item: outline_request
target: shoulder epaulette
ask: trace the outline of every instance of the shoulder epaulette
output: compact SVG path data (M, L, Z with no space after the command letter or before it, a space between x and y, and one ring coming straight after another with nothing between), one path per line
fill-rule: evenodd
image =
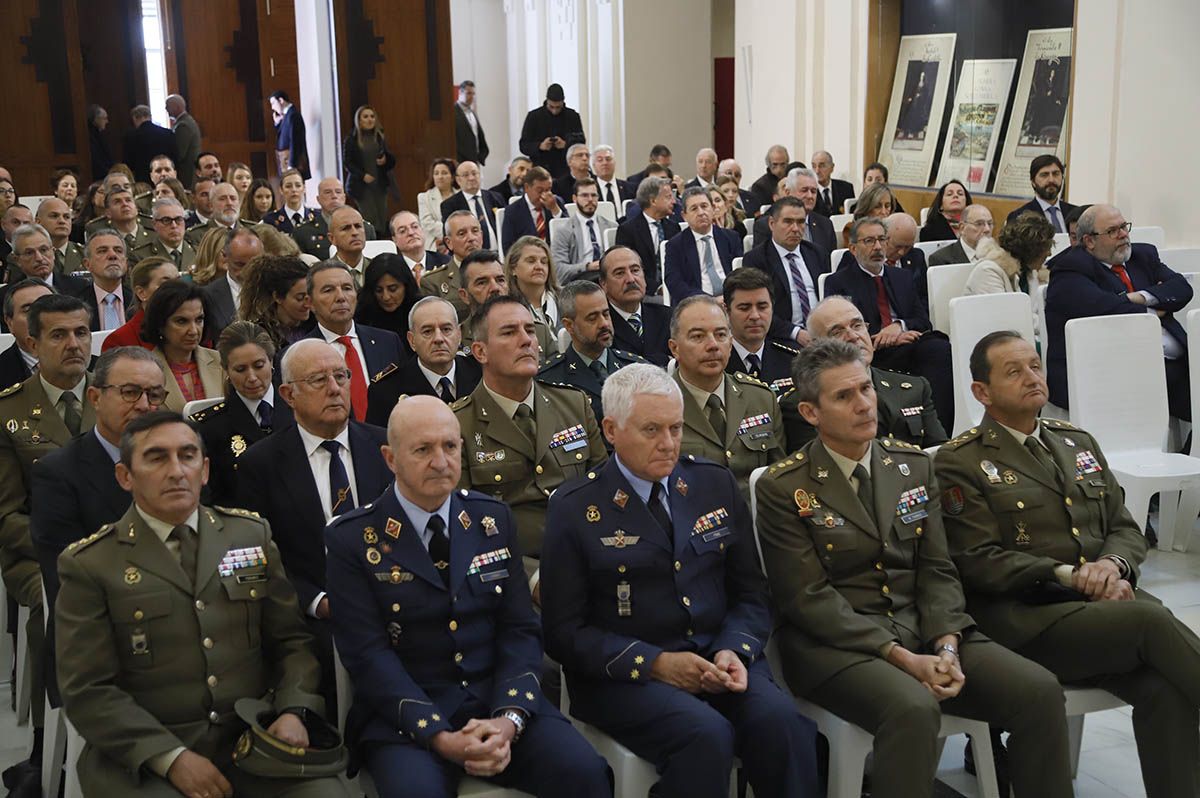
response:
M958 436L944 443L941 448L947 448L954 450L966 443L980 436L981 432L980 427L973 427Z
M394 362L390 363L383 369L371 378L371 383L374 383L398 370L398 366Z
M803 451L797 451L782 460L772 465L768 468L767 475L772 476L790 471L804 463L808 459Z
M790 399L795 392L794 386L778 396L778 400L781 404L785 399Z
M110 533L116 528L116 524L106 524L96 532L90 535L68 545L66 551L72 553L77 553L88 546Z
M735 372L733 376L735 380L741 383L758 386L770 391L771 389L769 384L742 372Z
M201 422L210 416L219 415L226 407L226 402L223 401L217 404L201 410L194 413L189 416L189 420L196 422Z
M332 518L327 524L328 527L335 527L343 525L352 521L356 518L362 517L369 514L373 509L374 504L371 502L359 507L354 508Z
M250 518L261 521L263 520L259 513L254 511L242 508L235 508L213 505L211 508L222 514L246 518Z
M566 353L558 352L551 356L539 370L542 371L556 365L564 359Z
M649 362L642 355L624 350L619 350L615 348L611 350L619 357L621 357L635 363L644 363Z
M24 382L23 381L14 384L0 391L0 398L4 398L15 394L19 392L23 386Z
M422 279L426 277L431 276L447 269L451 266L452 261L447 261L445 263L426 269Z
M787 352L794 355L799 353L801 351L797 348L788 345L776 340L771 340L770 343L774 346Z
M574 392L587 394L582 388L562 382L543 378L539 375L536 379L538 383L544 386L566 389Z
M1041 419L1043 425L1051 429L1062 429L1082 432L1083 430L1067 421L1058 419L1046 418Z
M903 440L889 436L885 438L880 439L880 443L887 448L891 450L906 450L913 453L919 453L926 456L930 455L921 447Z
M475 502L486 502L496 504L504 504L503 501L491 495L475 490L461 488L456 490L462 499L468 499Z
M453 411L457 411L470 405L471 404L472 394L468 394L459 398L450 405L450 409Z

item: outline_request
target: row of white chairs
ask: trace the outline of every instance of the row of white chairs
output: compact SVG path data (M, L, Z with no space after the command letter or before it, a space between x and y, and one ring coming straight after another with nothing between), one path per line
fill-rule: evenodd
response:
M93 331L91 338L91 354L98 357L101 353L104 342L112 331L106 330L104 331ZM12 346L15 342L15 336L10 333L0 333L0 353Z

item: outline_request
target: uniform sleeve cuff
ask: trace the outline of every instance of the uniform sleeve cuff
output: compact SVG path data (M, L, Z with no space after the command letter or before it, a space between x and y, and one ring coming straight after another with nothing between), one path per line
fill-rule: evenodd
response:
M1100 559L1110 559L1117 564L1119 569L1121 578L1128 580L1133 570L1124 558L1114 554L1109 554Z
M493 714L501 713L507 709L513 709L521 711L530 717L536 714L540 695L540 685L536 675L531 672L526 672L497 683L492 705Z
M169 770L175 760L187 749L182 745L168 751L154 756L147 760L146 765L150 770L165 780Z
M636 683L644 683L649 681L652 663L663 650L642 641L634 641L605 666L605 673L614 680Z
M728 650L732 651L740 657L748 664L752 663L762 654L764 642L750 633L733 631L722 634L712 647L712 651Z
M443 731L450 731L451 727L435 705L430 702L411 700L404 700L400 702L399 715L399 728L402 733L408 734L410 738L427 747L435 735Z
M1075 568L1067 564L1061 564L1054 567L1054 574L1057 581L1062 585L1066 587L1074 587L1074 582L1073 577Z

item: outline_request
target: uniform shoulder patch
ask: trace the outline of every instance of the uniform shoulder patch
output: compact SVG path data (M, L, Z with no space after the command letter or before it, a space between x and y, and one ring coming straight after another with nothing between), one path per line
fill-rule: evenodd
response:
M220 414L226 409L226 402L222 402L194 413L189 416L189 420L196 422L202 422L207 418Z
M800 350L796 348L775 340L771 340L769 344L779 349L794 355L799 354Z
M0 398L4 398L18 393L23 388L23 381L14 384L0 391Z
M472 398L472 394L468 394L463 396L454 401L450 406L451 410L456 412L461 409L467 407L471 404Z
M974 427L962 433L958 436L942 444L941 448L947 448L951 450L955 450L965 444L980 437L982 433L980 427Z
M235 508L213 505L211 508L222 514L246 518L250 518L262 521L263 519L257 512L241 508Z
M117 524L106 524L96 532L90 535L68 545L66 551L70 553L75 554L111 533L116 528Z

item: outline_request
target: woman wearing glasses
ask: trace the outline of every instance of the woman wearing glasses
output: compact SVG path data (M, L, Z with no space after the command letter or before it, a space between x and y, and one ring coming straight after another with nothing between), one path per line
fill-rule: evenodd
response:
M226 327L219 338L217 349L226 378L225 401L191 415L191 420L198 423L210 462L209 478L210 502L221 505L232 505L236 500L236 475L239 459L249 447L274 431L290 425L293 419L290 407L280 399L273 385L275 346L268 332L252 322L238 321Z
M221 397L223 388L223 374L218 352L200 345L206 339L204 295L199 286L185 281L170 281L160 286L147 304L141 337L154 346L153 352L163 371L167 395L163 408L181 412L187 402L201 399Z

